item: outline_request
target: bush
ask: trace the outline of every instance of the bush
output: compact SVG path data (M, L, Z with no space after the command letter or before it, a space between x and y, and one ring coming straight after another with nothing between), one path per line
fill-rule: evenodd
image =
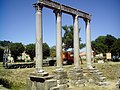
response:
M3 62L3 55L4 51L1 47L0 49L0 62Z
M12 83L8 81L8 80L4 78L0 78L0 85L2 85L7 88L11 88L12 87Z

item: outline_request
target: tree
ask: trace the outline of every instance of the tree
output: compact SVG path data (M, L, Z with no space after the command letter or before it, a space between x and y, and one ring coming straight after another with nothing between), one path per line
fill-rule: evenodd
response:
M3 62L3 57L4 49L0 47L0 62Z
M113 36L111 35L107 35L105 36L100 36L94 41L92 41L92 46L91 44L92 48L92 50L96 53L94 54L103 53L104 54L109 52L112 53L112 56L114 51L112 51L113 49L113 44L115 47L114 43L115 43L117 39Z
M63 37L62 38L64 44L63 49L64 47L65 51L70 48L73 48L73 26L72 25L68 26L66 25L62 27L64 31L65 32ZM86 45L82 43L81 45L80 43L80 48L86 47L84 46ZM81 41L81 38L78 39ZM80 27L79 30L80 32Z
M80 44L80 49L84 48L86 45L83 43Z
M113 44L114 44L117 39L113 36L111 35L107 35L105 39L105 45L107 45L107 52L111 52Z
M64 44L64 47L62 47L66 50L69 48L73 48L73 26L66 26L68 25L62 27L65 32L64 34L64 38L63 36L62 38Z
M20 56L23 52L25 49L22 43L14 43L10 44L10 48L9 46L11 53L11 54L15 61L16 59L17 61L17 56Z
M92 50L93 50L95 54L104 53L105 54L107 50L107 46L103 43L97 41L97 43L95 39L95 41L92 41L91 44Z
M4 47L8 47L12 42L4 40L5 41L0 41L0 46Z
M35 44L28 44L27 46L26 44L25 51L26 53L30 55L30 57L32 61L35 56Z
M26 47L25 52L30 55L30 59L31 57L32 61L35 56L35 44L28 44ZM47 43L43 43L43 57L44 59L49 56L50 56L50 49Z
M56 55L56 46L52 46L50 49L50 57L52 57L52 60Z
M119 38L113 43L111 51L112 52L113 56L118 57L120 57L120 38Z
M47 43L43 43L43 57L44 59L48 57L49 55L50 57L50 49Z

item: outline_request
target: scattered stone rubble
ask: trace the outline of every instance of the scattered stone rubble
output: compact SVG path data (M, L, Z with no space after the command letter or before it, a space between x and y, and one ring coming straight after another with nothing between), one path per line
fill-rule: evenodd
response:
M103 85L108 85L110 83L106 82L106 78L107 77L103 76L103 72L99 71L97 68L93 68L91 69L83 69L85 80L86 78L87 82L95 84L100 86Z

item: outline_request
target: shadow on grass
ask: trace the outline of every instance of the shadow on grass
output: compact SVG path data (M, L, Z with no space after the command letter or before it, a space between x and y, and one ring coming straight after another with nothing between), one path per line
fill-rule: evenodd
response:
M3 78L0 78L0 85L4 85L3 86L10 89L12 87L12 83L10 83L7 79Z

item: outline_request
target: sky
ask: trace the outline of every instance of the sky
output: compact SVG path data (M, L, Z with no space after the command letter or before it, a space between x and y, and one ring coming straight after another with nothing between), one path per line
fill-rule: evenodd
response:
M37 2L37 0L0 0L0 39L1 41L6 40L14 42L20 42L26 45L31 43L35 43L35 10L33 6L31 5ZM72 7L88 13L92 15L92 19L90 23L91 33L91 40L95 40L98 36L104 36L108 34L110 34L116 37L116 38L120 38L120 6L120 0L53 0L55 1L65 5L70 6ZM44 44L46 41L50 47L54 45L56 45L56 30L55 15L53 12L53 10L47 8L43 8L42 12L43 22L43 40ZM85 43L85 36L86 38L85 31L85 23L83 19L81 18L79 18L79 28L81 28L80 33L81 34L79 34L82 40L81 43ZM62 13L62 26L67 25L73 25L73 20L72 16L64 13ZM62 33L63 36L64 32L64 30Z

